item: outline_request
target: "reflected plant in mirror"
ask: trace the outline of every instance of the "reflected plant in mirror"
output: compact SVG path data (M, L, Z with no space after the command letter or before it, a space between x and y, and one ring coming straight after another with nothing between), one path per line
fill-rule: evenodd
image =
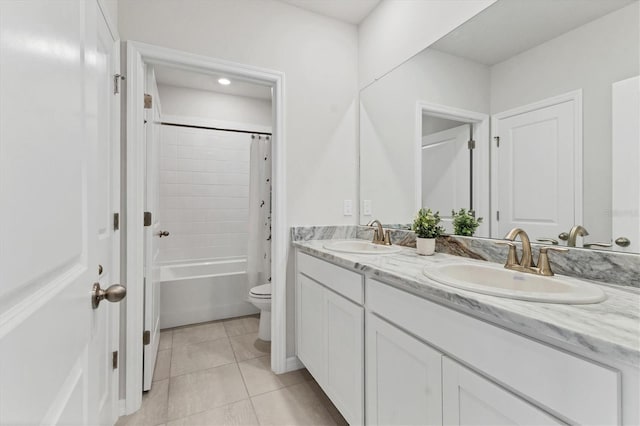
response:
M484 221L482 217L476 219L472 213L463 208L456 212L453 209L451 213L453 220L453 232L455 235L468 236L473 236L476 230L480 225Z
M454 233L454 218L448 214L463 207L486 219L473 231L474 236L500 239L512 228L524 228L535 242L568 246L561 236L580 224L590 231L575 242L575 247L640 253L640 0L499 0L474 17L360 91L360 196L376 209L362 209L361 224L372 216L383 217L387 223L407 223L416 210L427 206L442 213L442 224L448 233Z

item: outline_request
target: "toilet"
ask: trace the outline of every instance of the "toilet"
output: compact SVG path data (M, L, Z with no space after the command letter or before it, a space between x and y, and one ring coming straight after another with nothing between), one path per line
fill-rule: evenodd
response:
M271 341L271 283L252 287L249 294L249 301L260 310L260 316L258 338L264 341Z

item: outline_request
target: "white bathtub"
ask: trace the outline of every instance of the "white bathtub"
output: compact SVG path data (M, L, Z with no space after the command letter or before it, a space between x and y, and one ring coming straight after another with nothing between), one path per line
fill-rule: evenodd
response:
M247 257L234 257L236 258L214 259L186 263L172 262L163 264L160 268L161 293L160 308L160 328L166 328L258 313L257 309L247 301L249 288L247 274Z

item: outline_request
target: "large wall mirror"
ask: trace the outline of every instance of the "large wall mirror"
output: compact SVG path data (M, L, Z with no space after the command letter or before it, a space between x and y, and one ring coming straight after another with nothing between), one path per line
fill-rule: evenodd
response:
M499 0L490 7L361 91L360 128L360 223L376 218L386 224L409 225L419 206L439 210L447 229L451 233L451 211L465 207L484 219L475 236L501 238L513 227L525 228L534 242L598 249L640 252L640 11L638 0Z

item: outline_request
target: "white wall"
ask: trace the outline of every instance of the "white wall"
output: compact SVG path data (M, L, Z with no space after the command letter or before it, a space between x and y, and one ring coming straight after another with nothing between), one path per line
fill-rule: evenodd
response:
M119 4L119 27L122 40L135 40L246 64L274 69L285 72L286 107L287 171L288 220L290 224L353 224L357 218L342 216L343 199L357 199L357 102L357 27L272 0L220 0L216 1L146 0L129 1L121 0Z
M491 110L492 114L578 89L583 89L583 174L584 226L589 230L589 241L609 241L611 237L611 198L612 184L611 157L612 153L611 100L612 83L640 74L639 24L640 14L639 2L632 4L493 66L491 70Z
M285 133L287 141L287 212L289 225L321 224L356 224L357 216L345 217L342 213L343 199L357 200L358 128L357 27L328 18L273 0L194 0L187 2L180 0L120 0L118 5L120 37L124 40L135 40L217 58L285 72ZM287 353L294 355L294 295L293 276L290 272L293 264L291 255L287 277L287 297L288 324Z
M241 131L246 128L241 125L271 127L272 121L271 104L270 100L230 95L209 91L174 86L159 83L158 88L163 109L163 116L167 115L199 118L208 121L223 121L237 124Z
M100 7L107 17L110 23L116 28L118 27L118 0L99 0Z
M358 38L359 44L358 56L360 89L365 87L424 49L495 2L494 0L383 0L359 26Z

